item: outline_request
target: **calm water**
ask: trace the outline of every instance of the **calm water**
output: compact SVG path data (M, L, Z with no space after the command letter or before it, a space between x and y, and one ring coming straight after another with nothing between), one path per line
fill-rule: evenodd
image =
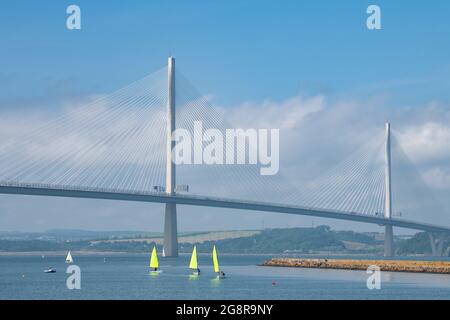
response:
M96 256L81 256L74 254L75 264L81 268L81 290L67 290L66 285L67 274L63 256L0 256L0 299L450 299L450 275L413 274L403 273L382 273L382 290L368 290L366 286L367 273L360 271L325 270L263 267L259 266L269 256L220 256L221 264L227 275L227 280L214 280L215 275L212 270L210 256L199 256L202 273L200 277L191 279L187 267L190 257L185 255L177 259L169 258L159 258L163 273L157 276L150 276L147 269L148 255ZM53 274L42 273L50 265L58 271ZM276 285L271 285L274 280Z

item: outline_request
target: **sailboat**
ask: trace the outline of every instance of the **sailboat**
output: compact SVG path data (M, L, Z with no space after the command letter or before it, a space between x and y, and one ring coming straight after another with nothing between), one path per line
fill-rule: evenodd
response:
M68 263L73 263L73 259L70 251L69 251L66 258L65 262Z
M213 258L214 272L218 273L218 278L222 279L225 278L225 274L224 272L220 270L217 253L216 247L214 244L213 251Z
M158 257L157 253L156 246L154 246L151 257L150 262L151 273L153 274L157 274L162 272L159 268L159 264Z
M194 270L193 273L193 275L200 275L200 270L198 266L197 253L196 246L194 246L190 262L189 268Z

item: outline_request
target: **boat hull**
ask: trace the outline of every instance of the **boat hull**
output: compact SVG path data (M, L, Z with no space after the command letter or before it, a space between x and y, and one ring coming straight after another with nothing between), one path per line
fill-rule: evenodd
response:
M154 275L158 275L158 274L162 273L162 270L158 270L156 271L152 270L151 269L150 274Z

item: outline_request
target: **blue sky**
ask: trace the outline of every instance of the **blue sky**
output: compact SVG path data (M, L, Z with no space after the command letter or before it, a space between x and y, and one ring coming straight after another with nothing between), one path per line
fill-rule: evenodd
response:
M392 120L409 152L417 158L417 167L444 197L450 192L450 53L450 1L369 1L359 0L271 1L261 0L159 1L75 1L11 1L0 6L0 136L26 118L25 110L61 113L62 106L81 97L109 93L163 67L169 55L176 56L177 66L201 92L211 96L214 104L224 108L242 126L264 125L268 123L283 124L290 116L292 125L283 133L283 139L294 142L296 147L281 153L282 161L289 162L284 168L300 175L303 171L320 172L327 168L319 166L339 161L338 156L350 152L370 134L382 128L386 119ZM116 204L69 199L35 199L31 201L20 201L20 197L2 196L0 222L3 229L43 230L53 227L103 229L139 229L144 225L153 231L161 231L162 217L159 206L150 214L147 206L139 204ZM211 216L205 208L180 216L180 230L199 230L194 222L203 219L202 228L259 228L263 218L267 226L310 225L312 219L261 214L257 219L253 213L242 213L238 224L224 215ZM381 6L382 30L371 31L366 28L366 8L370 3ZM72 4L80 5L82 30L66 29L66 7ZM426 221L450 224L450 219L447 215ZM45 208L38 217L23 224L34 212L36 207ZM123 211L135 211L135 219L124 218ZM89 210L96 210L98 219L90 219ZM69 211L75 215L60 215L61 210ZM347 222L340 227L349 228Z
M395 104L417 103L432 98L448 101L450 84L447 75L450 70L450 44L448 37L450 26L448 1L433 1L432 5L424 1L282 1L220 1L128 1L126 6L120 1L17 1L2 4L0 16L1 61L0 80L0 99L5 102L32 97L50 98L102 91L109 92L163 66L170 53L177 58L179 67L203 93L213 93L220 104L235 104L244 101L268 98L281 99L300 93L307 94L325 93L331 96L364 96L382 93L391 88L389 95ZM367 4L377 3L382 9L382 31L369 31L365 26ZM66 15L65 10L70 3L80 5L82 13L82 31L70 31L65 28ZM423 88L419 93L415 88L418 84ZM2 103L2 108L8 108L8 104Z

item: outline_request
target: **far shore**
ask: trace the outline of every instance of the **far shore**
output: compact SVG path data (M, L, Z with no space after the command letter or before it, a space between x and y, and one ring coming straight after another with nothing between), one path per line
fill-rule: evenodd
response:
M39 251L17 252L4 252L0 251L0 256L66 256L68 251ZM123 255L130 254L127 252L111 252L89 251L71 251L72 254L77 255L95 256L114 255Z
M328 252L306 253L295 253L291 252L279 253L232 253L222 252L220 256L269 256L290 259L299 259L295 257L309 257L314 258L333 257L337 258L342 257L353 257L356 259L367 259L378 255L373 254L353 253L332 253ZM43 256L63 256L67 255L68 250L60 251L0 251L0 256ZM71 250L72 254L80 255L93 256L130 255L148 255L150 252L137 252L115 251L76 250ZM410 259L416 258L419 259L427 259L432 257L422 254L402 256L399 258ZM198 252L199 255L210 255L210 252ZM179 255L190 255L190 252L179 252Z

